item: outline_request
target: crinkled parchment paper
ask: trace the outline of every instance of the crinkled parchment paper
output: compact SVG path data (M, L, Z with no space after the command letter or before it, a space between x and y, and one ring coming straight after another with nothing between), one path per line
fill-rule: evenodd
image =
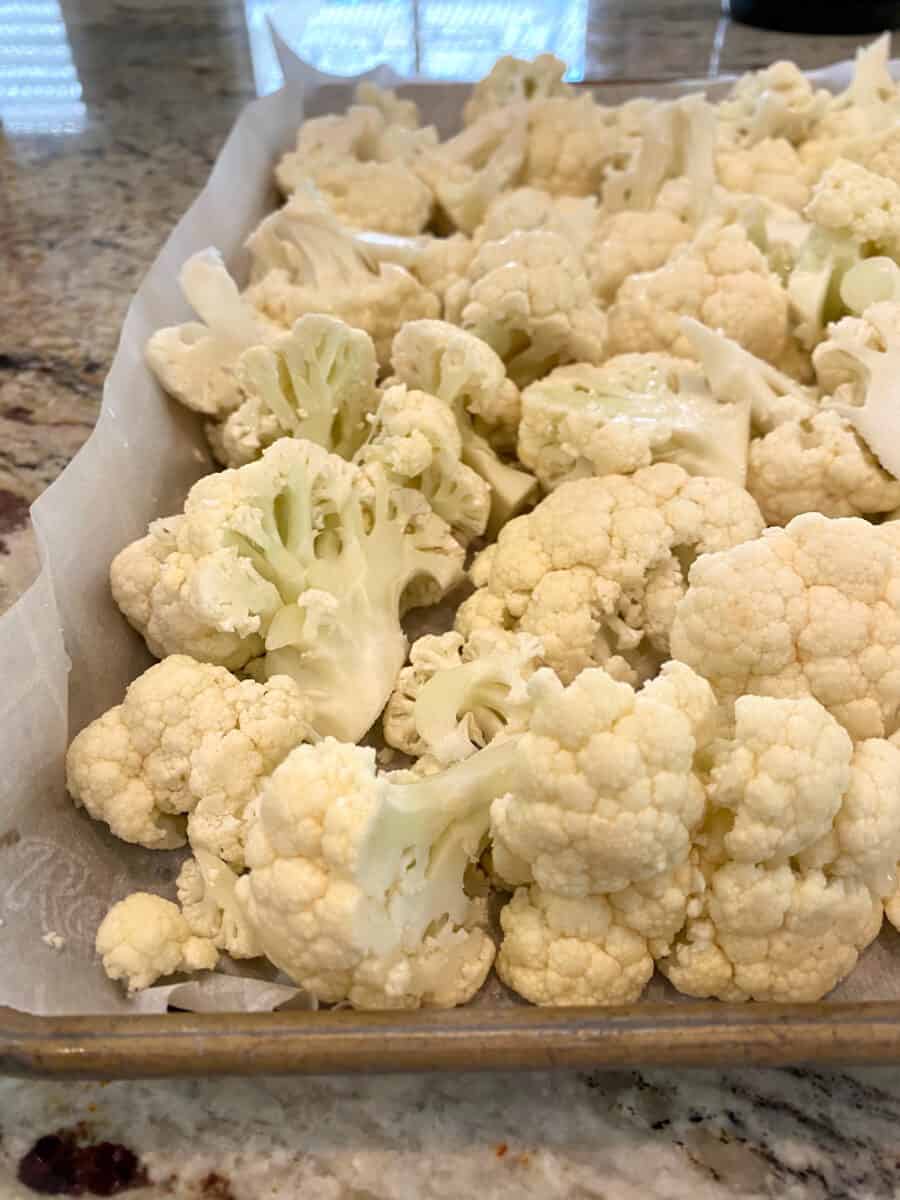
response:
M132 1003L105 977L93 953L94 930L111 903L138 888L170 894L182 856L145 851L122 844L71 804L64 787L64 754L70 736L122 697L125 686L151 662L143 644L112 605L107 582L108 563L123 545L144 533L150 519L180 510L189 486L212 467L199 420L166 398L143 361L143 347L151 331L192 317L176 285L178 270L188 255L213 244L240 279L245 268L242 240L278 201L271 182L272 163L291 143L302 117L345 108L355 81L337 80L314 71L279 45L286 86L246 107L228 138L205 188L171 235L131 303L110 373L96 430L68 468L31 508L43 565L36 583L0 621L0 939L4 969L0 977L0 1004L41 1015L164 1010L167 1005L209 1011L261 1010L303 1001L283 980L243 965L195 981L151 989ZM900 936L886 932L836 996L843 999L900 999ZM445 135L457 128L467 86L412 83L403 88ZM657 88L603 86L603 99L611 104L641 94L668 96L706 86L700 81ZM846 62L816 75L827 87L845 87L852 69ZM655 1000L672 996L658 980L650 988ZM484 1002L498 1003L501 989L490 983ZM718 83L707 90L719 94L728 84ZM370 74L388 80L383 68Z

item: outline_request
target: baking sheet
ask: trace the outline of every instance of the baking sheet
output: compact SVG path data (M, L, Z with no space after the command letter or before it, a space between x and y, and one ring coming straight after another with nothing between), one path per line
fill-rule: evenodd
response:
M151 662L145 647L114 607L107 583L108 562L123 545L144 533L150 519L179 510L190 485L212 468L199 419L166 398L143 361L143 345L154 330L192 317L176 285L179 267L190 254L215 244L239 279L246 267L242 245L245 236L278 201L270 180L273 162L290 145L302 117L345 108L356 81L323 76L278 44L286 86L247 107L234 126L204 190L170 236L131 303L104 390L102 410L94 433L63 474L31 507L43 567L36 582L0 620L0 750L4 766L0 787L0 939L5 970L0 977L0 1004L43 1016L164 1011L168 1004L204 1011L259 1011L303 1000L273 974L240 971L206 977L200 982L153 988L131 1003L104 975L92 951L96 928L111 903L138 889L170 894L182 856L127 847L73 806L64 788L64 755L70 737L102 711L120 701L126 685ZM837 1000L900 1000L900 938L890 930L866 953L862 965L831 998ZM445 135L457 128L468 85L413 83L401 87ZM602 85L598 90L607 104L642 95L671 96L706 85L700 80L658 87ZM845 63L813 74L826 87L845 87L853 66ZM476 1003L494 1006L513 1002L494 979ZM652 982L647 999L676 1000L662 980ZM381 67L364 77L390 82L390 71ZM712 95L728 89L725 81L707 87Z

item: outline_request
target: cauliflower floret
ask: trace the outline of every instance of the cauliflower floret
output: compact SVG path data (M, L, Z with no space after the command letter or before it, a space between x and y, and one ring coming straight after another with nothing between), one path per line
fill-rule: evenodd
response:
M482 245L472 261L467 280L451 287L446 296L446 309L452 320L491 345L505 363L511 379L521 387L558 365L571 361L601 362L605 352L606 318L594 303L589 281L569 244L559 234L537 231L514 233L503 239Z
M498 58L488 74L475 85L463 111L464 124L470 125L486 114L498 109L546 98L567 96L573 94L573 89L563 81L567 65L552 54L544 53L529 61L508 55Z
M521 187L500 194L488 207L483 222L475 232L474 240L479 246L485 242L496 241L515 233L535 230L555 233L562 236L580 256L587 252L595 235L598 216L598 204L595 196L574 197L553 195L535 187Z
M246 242L252 258L251 285L244 294L248 301L278 327L289 328L306 313L327 313L339 318L349 325L366 331L374 342L379 363L387 365L391 339L404 322L438 315L441 302L404 268L391 263L378 263L363 245L320 209L311 209L307 199L295 200L265 219Z
M850 142L845 146L842 156L863 166L876 175L887 178L900 186L900 123L895 122L887 128L876 133L861 137Z
M359 469L308 441L281 438L256 463L203 478L190 490L183 515L152 523L149 534L122 551L111 565L113 597L156 655L186 652L235 668L252 665L256 675L289 674L311 700L310 722L319 733L337 733L353 741L361 737L380 713L406 656L406 640L400 625L401 612L414 600L408 586L416 585L415 603L436 602L459 581L464 551L417 491L392 488L385 478L367 479Z
M840 394L831 400L831 406L856 430L882 466L894 477L900 477L900 409L897 402L898 364L900 360L900 302L888 301L872 305L864 312L864 320L871 332L861 329L858 322L840 321L829 329L829 340L819 350L814 359L817 372L832 379L837 372L852 371L853 381L840 388Z
M434 396L399 384L386 389L372 421L369 438L353 459L368 473L380 471L395 485L411 487L421 492L435 513L445 520L459 540L465 544L484 533L490 512L491 490L487 482L462 460L463 448L462 437L452 409Z
M882 904L858 878L830 878L821 871L796 872L787 864L728 863L710 873L704 892L669 954L656 963L677 990L694 997L714 997L727 1001L813 1002L820 999L852 971L862 950L877 937L882 921Z
M286 197L314 183L335 215L346 224L401 235L418 234L428 222L433 204L433 193L412 168L417 160L437 146L437 134L433 126L421 129L410 123L409 102L381 99L372 93L373 105L352 106L345 114L313 118L300 125L295 149L285 154L275 166L275 179Z
M874 249L895 258L900 256L900 184L876 174L857 163L839 158L823 175L813 190L804 214L819 227L839 236L846 237L870 253Z
M814 89L808 78L792 61L778 61L761 70L747 73L739 78L729 94L716 108L724 140L747 146L754 146L769 139L784 139L795 146L802 143L831 101L830 93L824 89Z
M533 476L500 460L496 452L514 447L520 416L520 394L514 383L507 378L503 362L489 345L467 332L441 321L416 321L405 324L394 340L390 357L395 378L412 388L419 389L442 400L454 413L462 442L462 460L490 485L492 494L489 533L493 536L506 521L533 501L539 488Z
M500 875L514 883L534 881L549 892L568 897L590 897L619 890L672 869L687 860L692 835L704 816L706 796L694 763L717 703L711 690L698 676L672 665L667 672L683 676L679 687L646 685L637 695L628 684L616 682L604 671L586 670L566 689L550 671L540 671L529 680L529 694L537 699L527 734L514 743L520 765L507 793L494 800L490 810L495 863ZM509 859L527 866L530 879L516 878Z
M588 666L603 665L632 679L627 668L645 640L656 653L667 656L669 629L677 602L686 589L683 573L694 556L757 537L764 526L755 502L740 488L726 480L690 476L678 466L657 463L628 476L617 475L577 480L561 485L530 514L511 521L472 572L479 589L457 610L457 630L467 636L477 628L502 628L534 634L544 645L543 661L569 682Z
M799 213L809 201L810 189L805 168L795 149L786 139L769 137L746 147L731 147L720 149L716 157L717 172L720 183L731 192L760 195Z
M674 938L683 928L691 902L703 888L703 878L696 861L696 853L692 851L691 857L676 867L611 894L606 898L620 923L646 940L650 952L654 959L668 953Z
M403 668L382 718L386 743L412 756L428 755L442 765L465 758L498 736L520 731L528 711L525 683L538 667L541 648L539 641L528 635L485 630L473 633L469 640L454 632L420 637L411 648L409 666Z
M754 354L772 363L778 363L792 350L787 295L761 253L741 226L731 225L702 234L696 241L674 254L664 266L655 271L630 277L623 282L609 311L609 354L661 351L689 358L696 356L679 323L682 316L692 316L704 324L720 331Z
M573 898L552 895L536 886L518 889L510 902L501 910L500 921L504 937L497 960L497 973L505 984L534 1004L559 1006L631 1004L638 1000L654 970L645 940L621 922L621 917L604 896Z
M238 363L238 373L246 399L225 421L220 435L221 459L226 466L241 466L259 457L263 450L285 435L310 440L343 458L351 458L368 434L368 420L378 401L376 385L377 364L373 342L367 334L327 315L310 314L297 321L290 333L280 335L267 346L258 346L245 351Z
M243 350L268 340L280 330L242 298L218 251L208 249L194 255L185 262L179 274L179 281L182 292L201 320L158 330L148 340L145 351L148 364L167 392L189 408L220 420L240 405L242 397L236 374L236 365Z
M606 167L620 154L621 144L617 129L610 123L609 112L596 104L590 95L581 95L576 98L554 97L533 102L526 105L527 137L522 183L555 195L592 196L599 193Z
M490 799L503 784L511 751L498 760L491 747L442 775L399 784L375 774L375 751L328 740L291 754L271 777L255 805L247 845L248 872L236 885L237 898L269 959L312 995L325 1002L348 1000L357 1008L449 1007L466 1002L481 987L494 958L494 946L483 928L484 905L467 897L462 884L466 870L479 853L488 828Z
M113 906L99 926L96 937L96 950L110 979L125 981L129 994L148 987L160 977L180 971L212 970L218 961L218 951L210 939L195 936L176 904L152 894L137 891Z
M622 284L632 275L654 271L663 266L693 234L687 222L677 215L662 208L649 211L624 211L611 214L599 224L595 240L587 255L588 273L596 296L607 303L612 302Z
M237 680L227 669L175 654L147 670L128 687L123 702L96 719L74 738L66 755L67 787L75 803L84 806L92 818L104 821L118 838L153 849L169 849L185 843L186 814L196 815L209 840L210 826L216 826L217 840L232 861L240 861L241 813L261 781L293 747L310 736L308 703L291 679L276 677L264 684Z
M177 878L177 893L183 916L194 935L213 941L213 945L236 959L256 958L262 954L255 932L247 920L236 899L235 891L238 875L224 862L208 851L196 847L194 857L185 861Z
M460 133L437 146L417 162L416 170L435 196L444 215L456 229L470 235L481 223L488 207L496 196L516 183L521 172L526 150L527 127L523 108L519 106L487 113Z
M750 405L746 399L722 404L711 395L701 370L690 361L661 354L638 354L613 357L600 367L581 364L558 368L523 391L518 455L522 463L534 471L546 491L572 479L604 474L627 474L656 461L676 463L692 474L725 477L742 486L746 480Z
M670 638L672 656L693 666L711 682L721 700L731 702L745 694L791 697L814 696L857 739L888 736L896 730L900 708L900 555L892 524L876 527L858 518L831 519L810 512L794 518L785 529L770 528L760 538L698 559L691 569L690 586L677 608Z
M411 264L409 269L418 281L438 298L443 313L444 298L451 286L465 277L476 250L474 242L464 234L457 233L447 237L429 237Z
M885 471L846 419L834 411L823 410L806 419L785 422L763 437L751 442L747 488L758 504L767 524L783 525L801 513L815 511L830 517L857 516L884 513L900 506L900 482Z

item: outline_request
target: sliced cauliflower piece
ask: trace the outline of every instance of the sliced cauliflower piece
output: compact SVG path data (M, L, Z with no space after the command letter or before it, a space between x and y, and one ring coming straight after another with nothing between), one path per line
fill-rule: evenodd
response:
M178 876L176 885L179 904L183 915L192 933L199 937L211 940L214 946L236 959L256 958L262 954L255 932L248 922L236 899L235 891L238 875L224 862L208 851L196 848L193 857L185 861Z
M468 1001L483 983L494 958L494 946L483 928L484 905L467 897L462 883L468 866L478 857L488 830L490 801L505 782L512 750L491 747L445 773L412 782L395 783L390 776L375 776L375 750L328 740L290 756L272 776L256 804L247 845L248 872L236 885L237 897L268 958L312 995L325 1002L349 1001L356 1008L450 1007Z
M175 653L146 671L128 687L123 701L86 726L71 742L66 759L67 787L76 804L83 805L92 818L104 821L118 838L153 849L168 849L185 844L186 816L202 809L201 825L214 821L223 828L221 840L231 859L239 861L242 811L261 781L293 747L310 736L308 703L292 680L277 676L264 684L236 679L228 670Z
M681 467L657 463L627 476L617 475L577 480L561 485L531 513L510 522L471 572L479 589L459 607L456 628L467 637L477 628L498 628L531 633L543 643L543 661L569 682L587 667L601 665L633 679L629 666L645 647L667 657L668 635L676 604L686 588L684 573L693 557L759 536L764 524L755 503L745 491L727 480L689 476Z
M728 95L716 108L724 140L751 147L770 139L784 139L792 145L801 144L824 113L832 97L826 89L816 89L794 62L777 61L763 69L744 74L736 82Z
M518 889L499 915L504 937L496 963L498 975L504 983L533 1004L554 1006L631 1004L638 1000L655 969L644 939L623 923L620 915L604 896L559 897L534 886Z
M573 95L573 89L563 81L567 65L553 54L543 53L531 61L506 55L497 59L490 72L475 85L463 111L464 124L470 125L478 121L481 117L498 109L546 98Z
M516 878L509 859L527 866L530 879L553 894L581 898L620 890L672 869L687 860L693 833L704 817L706 795L694 763L717 705L711 689L697 676L674 665L668 671L682 676L679 687L647 685L638 693L599 670L585 670L566 688L550 671L537 672L527 684L535 705L527 734L513 740L519 765L508 791L494 800L491 810L494 861L500 875L514 883L530 881Z
M857 739L888 736L896 731L900 709L900 555L892 524L876 527L858 518L830 519L814 512L795 517L785 529L770 528L759 538L698 559L691 568L690 585L676 610L670 638L672 656L690 664L710 681L722 701L733 702L743 694L789 697L814 696Z
M237 371L246 399L225 421L221 431L222 460L226 466L241 466L259 457L263 450L283 436L307 439L344 458L351 458L370 432L367 419L379 401L376 385L377 365L374 346L368 334L328 315L310 314L297 321L289 333L278 336L267 346L257 346L243 352Z
M541 650L540 642L529 635L488 630L475 632L466 640L456 632L420 637L411 648L409 666L403 668L383 714L384 737L387 744L412 756L428 755L442 765L463 759L499 736L520 731L529 710L525 685L538 666Z
M462 441L462 460L490 485L492 496L489 530L491 535L536 498L538 486L533 476L500 460L496 451L514 448L521 411L519 391L507 375L502 361L491 347L473 335L446 322L424 320L406 323L393 341L391 361L395 380L439 398L453 411Z
M208 416L221 419L240 405L242 397L236 374L236 365L243 350L266 341L279 330L242 298L218 251L211 248L190 256L180 271L179 282L182 292L201 320L158 330L148 340L145 353L149 365L165 390L184 405Z
M823 410L805 419L785 422L766 435L751 442L749 475L747 485L768 524L783 525L801 513L813 511L832 517L871 515L888 512L900 506L900 482L884 470L846 418L833 411Z
M605 354L606 318L594 302L589 281L568 242L558 234L540 231L514 233L499 241L484 243L474 257L466 281L453 285L445 297L449 318L491 345L505 363L511 379L521 387L556 366L571 361L600 362Z
M99 926L96 937L96 952L101 957L104 970L110 979L123 981L130 993L149 987L159 978L180 971L212 970L218 961L218 950L211 939L195 936L176 904L150 893L136 892L114 905Z
M306 197L298 197L265 219L246 242L252 259L251 284L244 295L251 304L279 327L289 328L306 313L327 313L367 332L374 342L379 363L386 365L393 336L406 321L438 315L441 302L404 268L388 262L378 263L364 245Z
M694 997L715 997L724 1001L816 1002L829 992L856 967L860 952L877 937L882 921L882 904L858 878L831 878L820 871L797 872L787 864L775 865L731 862L711 871L703 893L668 955L657 960L657 964L677 990Z
M673 255L662 268L624 280L609 311L609 354L660 351L690 358L696 355L679 322L684 317L692 317L731 338L752 353L776 365L790 353L792 346L787 295L777 277L770 269L762 252L751 242L745 229L737 224L709 230Z
M524 110L521 106L487 113L458 134L437 146L417 162L416 170L435 197L444 215L455 229L470 235L481 224L487 209L496 196L516 183L521 173L526 149L527 128Z
M415 584L415 603L435 602L460 580L463 550L417 491L393 488L385 478L367 479L359 469L308 441L281 438L254 463L201 479L190 491L183 515L152 523L149 534L119 553L111 567L112 596L157 655L185 652L235 668L248 666L264 677L289 674L311 702L310 722L317 731L359 739L380 713L406 656L406 640L399 622L403 607L414 599L408 588Z
M396 486L407 486L420 491L436 514L444 519L463 544L484 533L490 513L491 491L489 484L475 471L462 461L463 441L453 410L439 399L421 391L408 389L404 383L386 388L371 423L368 439L353 459L368 473L380 471Z
M582 364L560 367L522 392L522 418L519 429L518 458L535 473L546 491L568 480L595 475L630 473L653 462L674 462L692 474L725 477L742 486L746 481L750 406L747 397L728 404L719 401L711 394L701 370L689 361L662 354L631 354L614 357L599 367Z

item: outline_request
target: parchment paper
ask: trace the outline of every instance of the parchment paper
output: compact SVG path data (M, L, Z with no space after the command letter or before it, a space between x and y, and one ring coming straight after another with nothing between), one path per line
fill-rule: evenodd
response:
M177 272L188 255L215 244L240 280L246 267L241 243L257 222L277 204L270 170L305 116L345 108L355 82L324 76L296 58L275 38L286 80L283 89L249 105L238 119L201 194L173 232L131 303L104 391L101 413L94 433L63 474L31 507L43 567L35 583L0 620L0 921L0 1004L39 1014L83 1014L134 1011L136 1004L106 979L92 950L96 927L111 904L135 889L170 894L182 856L144 851L123 844L73 806L64 788L64 757L69 738L103 710L120 701L127 684L151 662L142 642L113 606L107 583L108 563L123 545L144 533L150 519L180 510L188 488L212 467L199 420L165 397L143 360L143 345L154 330L192 317L178 290ZM164 1010L168 1002L184 1008L257 1011L299 1001L295 989L244 964L198 981L150 989L137 1004L143 1011ZM889 931L866 954L862 965L834 998L900 999L900 937ZM425 118L446 134L457 128L468 85L411 83L399 89L419 102ZM700 80L659 87L604 86L598 90L607 104L641 95L669 96L707 86ZM853 66L845 62L814 76L833 90L847 85ZM504 1003L503 989L493 983L482 1002ZM654 999L672 998L666 986L656 981L650 989ZM391 73L381 67L367 76L389 82ZM716 96L729 86L724 80L706 89Z

